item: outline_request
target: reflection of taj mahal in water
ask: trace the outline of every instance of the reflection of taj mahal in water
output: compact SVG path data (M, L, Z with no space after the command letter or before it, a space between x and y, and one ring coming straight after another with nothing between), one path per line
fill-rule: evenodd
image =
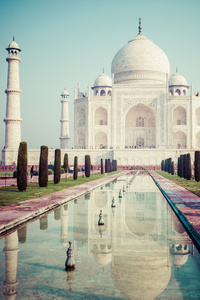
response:
M149 176L142 176L138 175L134 179L132 175L127 182L125 177L120 177L120 180L97 189L76 200L73 208L73 228L72 236L76 261L86 255L86 262L90 259L94 258L92 265L97 265L102 268L110 267L110 275L116 287L123 295L129 299L153 299L165 290L170 283L170 279L173 267L175 272L187 262L189 254L193 251L192 243L182 226L169 208L165 209L168 203L161 201L162 195L157 192L157 188L154 184ZM22 243L26 243L26 228L23 228L17 232L12 233L5 238L5 259L6 277L4 282L6 299L15 299L17 286L21 284L17 280L17 264L19 247L18 240ZM68 209L69 205L65 205L54 212L54 219L60 222L61 228L60 240L63 247L68 246L69 236L69 228L72 224L69 224L69 213ZM76 286L75 282L76 273L67 274L67 283L66 288L71 291ZM40 217L40 230L48 230L48 216ZM97 222L100 209L103 209L104 226L98 226ZM124 186L129 192L123 194L122 200L118 198L119 189L123 190ZM76 267L81 273L85 267L79 262ZM116 208L111 208L111 202L113 195L115 198Z

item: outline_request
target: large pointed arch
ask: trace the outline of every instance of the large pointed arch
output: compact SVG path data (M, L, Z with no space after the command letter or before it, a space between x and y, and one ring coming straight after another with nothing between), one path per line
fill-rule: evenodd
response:
M187 148L187 137L185 133L181 131L176 132L173 136L173 148L183 149Z
M181 107L183 106L179 106L175 108L173 112L173 125L186 125L187 123L187 116L185 108Z
M143 104L137 104L137 105L131 108L130 108L125 117L125 146L129 148L129 147L133 148L144 148L142 147L155 148L156 146L156 119L154 111L149 107Z
M107 125L108 121L107 120L107 110L105 108L101 107L100 107L96 109L95 114L95 125Z
M96 132L95 139L95 147L98 148L107 148L107 137L106 133L105 133L101 131L97 133Z

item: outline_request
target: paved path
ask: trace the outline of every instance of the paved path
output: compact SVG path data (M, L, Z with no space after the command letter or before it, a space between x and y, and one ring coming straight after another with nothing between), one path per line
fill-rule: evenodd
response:
M118 173L95 180L79 185L43 196L39 198L28 200L0 208L0 234L10 229L44 213L59 206L60 205L65 203L92 190L97 187L112 181L112 180L129 172L130 171L123 171Z
M152 171L149 171L149 173L152 177L163 194L170 204L190 235L193 239L196 247L200 250L200 197L182 187Z

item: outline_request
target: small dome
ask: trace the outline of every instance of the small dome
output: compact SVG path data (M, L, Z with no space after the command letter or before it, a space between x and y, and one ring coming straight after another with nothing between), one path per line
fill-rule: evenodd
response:
M102 74L98 76L94 83L94 84L93 88L98 87L112 87L112 80L107 74L103 73Z
M62 96L69 96L69 94L66 90L65 88L61 95Z
M11 42L6 50L13 49L18 49L16 50L21 51L21 49L20 49L18 44L15 42L14 38L13 36L13 41Z
M111 73L114 73L114 79L115 83L120 83L125 81L140 80L157 80L162 82L166 82L166 74L169 74L170 67L168 58L164 52L156 45L149 39L145 37L142 33L139 33L134 39L130 41L123 47L117 52L113 59L111 69Z
M180 74L177 72L171 76L169 80L169 86L187 86L187 82L185 78Z

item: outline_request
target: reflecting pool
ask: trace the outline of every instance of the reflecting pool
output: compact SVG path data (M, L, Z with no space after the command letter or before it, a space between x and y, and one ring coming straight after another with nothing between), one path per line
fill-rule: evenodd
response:
M27 225L0 238L0 299L43 299L162 299L200 299L200 256L183 227L150 177L147 173L138 173L120 177L113 182L98 188L48 214L42 216L33 222ZM76 266L74 271L65 272L66 252L69 246L68 241L72 241ZM100 209L103 213L104 225L98 226ZM113 196L116 207L111 207ZM121 191L122 197L118 197Z

